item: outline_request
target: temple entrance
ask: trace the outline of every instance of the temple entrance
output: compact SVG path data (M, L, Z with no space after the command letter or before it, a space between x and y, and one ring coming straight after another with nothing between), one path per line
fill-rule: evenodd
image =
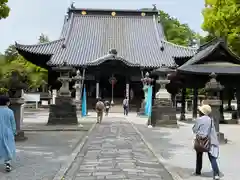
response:
M114 74L113 77L115 77L116 81L112 89L111 79L112 75L105 75L101 76L100 81L100 94L101 98L111 101L112 99L112 92L113 94L113 99L115 104L121 102L125 96L126 84L126 80L125 76L118 74Z

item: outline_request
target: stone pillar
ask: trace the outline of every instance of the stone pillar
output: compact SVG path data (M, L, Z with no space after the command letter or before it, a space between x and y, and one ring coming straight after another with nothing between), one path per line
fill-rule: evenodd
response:
M196 119L197 117L198 111L197 113L198 105L198 88L194 88L193 91L193 119Z
M56 100L55 100L57 96L57 91L58 90L54 89L52 91L52 104L56 104Z
M180 120L184 121L185 119L186 121L185 114L185 109L186 95L186 88L184 88L182 89L181 98L181 111Z
M203 101L203 104L207 104L211 106L212 110L212 113L211 113L214 123L218 137L220 143L225 143L228 141L224 138L224 134L220 132L219 124L220 120L220 113L219 109L221 105L221 101L219 96L220 91L222 91L224 87L216 80L217 75L214 73L213 73L209 76L211 77L210 81L206 83L205 88L206 91L208 95L206 100Z
M24 110L23 111L24 107L24 99L22 98L10 98L11 103L10 108L13 110L16 123L17 136L16 134L15 139L17 141L22 141L27 139L24 134L24 131L21 130L21 125L23 120Z
M27 139L24 134L24 131L21 130L21 124L23 120L24 110L24 94L23 89L27 88L26 84L22 83L20 77L21 77L19 73L15 71L13 71L11 77L9 81L9 89L8 93L10 98L10 106L9 108L13 110L16 123L16 127L17 135L15 136L15 140L18 141L26 140Z

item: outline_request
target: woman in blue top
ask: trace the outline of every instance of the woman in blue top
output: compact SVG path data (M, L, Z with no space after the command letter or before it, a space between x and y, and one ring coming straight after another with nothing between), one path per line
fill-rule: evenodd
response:
M219 168L217 163L217 159L219 155L219 143L218 139L213 120L210 118L211 108L209 105L203 105L198 108L200 117L196 120L195 124L193 127L193 133L203 138L208 136L210 139L210 149L208 153L208 155L213 171L213 176L214 180L218 180L221 178L219 177L220 173ZM196 157L197 155L196 162L196 166L195 175L201 175L202 165L203 152L196 152Z
M10 101L8 97L4 96L0 96L0 162L2 162L5 164L5 168L7 172L10 172L11 170L11 159L12 161L14 157L15 158L16 153L16 149L14 136L16 133L16 125L13 111L7 107L10 105Z

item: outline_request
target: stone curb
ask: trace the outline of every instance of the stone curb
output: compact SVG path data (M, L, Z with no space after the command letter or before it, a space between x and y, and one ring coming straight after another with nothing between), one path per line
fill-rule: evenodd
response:
M159 155L157 157L157 153L154 150L150 143L148 143L146 139L145 139L143 135L132 122L128 119L127 120L132 126L135 130L140 136L143 141L146 145L147 147L153 154L164 167L167 170L174 180L184 180L184 179L180 177L180 175L172 170L170 165L168 165L167 161L163 156Z
M69 155L67 162L62 166L58 172L57 172L52 180L64 180L64 177L67 172L71 167L73 163L80 151L83 147L86 142L87 141L90 134L95 128L96 127L96 123L94 123L91 128L91 130L90 128L87 134L80 142L75 148L71 154L72 155Z
M87 130L89 129L72 129L68 128L70 129L21 129L25 132L45 132L49 131L47 132L54 131L63 131L61 132L68 131L68 132L71 131L69 132L74 131L88 131L91 129Z

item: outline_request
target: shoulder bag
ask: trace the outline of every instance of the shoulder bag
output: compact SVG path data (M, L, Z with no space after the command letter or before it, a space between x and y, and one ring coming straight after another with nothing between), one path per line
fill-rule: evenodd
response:
M211 118L211 124L209 128L208 135L206 137L202 137L198 135L196 135L196 138L194 142L194 149L198 152L209 152L211 147L210 135L211 133L212 125L212 121L213 121Z

